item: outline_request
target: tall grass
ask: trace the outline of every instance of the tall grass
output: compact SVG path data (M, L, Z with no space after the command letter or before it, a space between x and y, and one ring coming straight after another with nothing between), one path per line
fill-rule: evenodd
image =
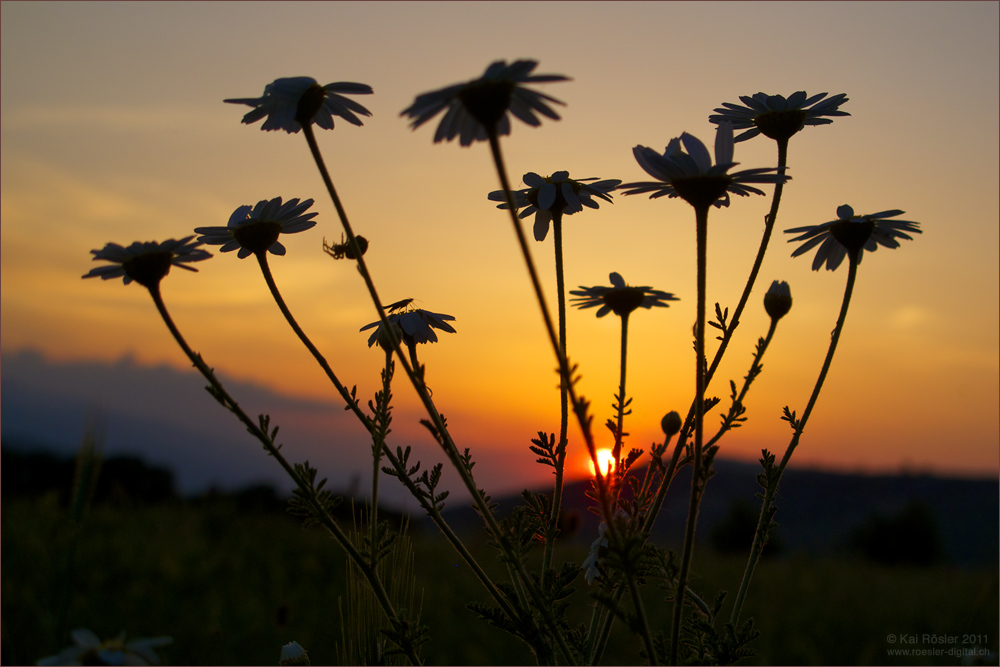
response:
M64 574L72 523L54 495L40 500L5 500L2 515L2 612L2 664L30 664L69 645L69 630L85 626L104 638L126 630L130 637L170 635L175 643L160 652L165 664L275 664L281 645L294 640L307 649L314 664L332 664L344 658L337 599L345 600L344 612L353 610L344 553L320 530L303 530L295 519L279 514L240 514L233 503L222 501L199 507L189 504L131 507L95 506L76 544L74 574L70 591ZM743 615L754 617L764 635L754 644L759 653L746 664L957 664L953 657L888 657L886 637L890 633L987 634L995 656L998 621L998 581L996 571L969 571L943 567L921 569L883 568L856 561L794 558L762 561L756 577L763 592L748 601ZM433 526L414 523L410 530L415 556L417 605L423 595L421 621L430 627L430 641L421 648L426 664L524 664L532 659L526 647L475 618L462 601L485 598L450 548L436 537ZM701 590L733 589L745 564L743 558L711 557L707 551L691 575ZM604 657L608 664L638 664L640 646L624 633L616 633ZM651 623L667 628L670 607L650 596ZM504 567L484 544L472 544L483 566L499 571ZM565 546L555 557L582 562L589 545ZM61 627L58 617L60 599L69 592L66 623ZM589 592L583 582L575 594L585 599Z

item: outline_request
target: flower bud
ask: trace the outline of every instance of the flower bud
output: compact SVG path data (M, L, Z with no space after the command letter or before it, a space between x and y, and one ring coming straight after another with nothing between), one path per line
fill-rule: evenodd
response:
M764 307L770 317L774 320L778 320L789 312L792 304L792 299L789 286L787 282L774 280L764 298Z
M675 411L671 411L661 419L661 427L664 433L670 438L681 430L682 422L680 415Z
M279 661L279 665L311 665L307 652L295 641L285 645L281 649Z

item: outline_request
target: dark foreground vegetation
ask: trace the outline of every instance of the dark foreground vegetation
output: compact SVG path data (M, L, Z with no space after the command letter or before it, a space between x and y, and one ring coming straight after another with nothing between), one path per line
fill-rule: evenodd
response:
M212 492L183 500L174 492L172 474L127 457L75 461L5 450L3 456L1 664L31 664L68 646L73 628L89 628L105 640L126 631L129 638L172 636L175 642L160 651L164 664L275 664L282 645L294 640L309 650L315 665L342 661L341 613L350 614L346 560L336 544L318 529L304 530L271 487L252 487L231 493ZM893 515L874 514L852 532L844 550L818 555L786 547L780 529L757 573L743 617L752 616L763 635L752 645L758 653L744 664L997 664L998 580L995 563L954 565L941 542L940 528L928 506L915 501ZM520 642L477 619L465 603L487 600L477 582L432 527L416 521L409 528L415 555L416 595L431 638L422 650L426 664L530 664L533 658ZM706 534L698 551L692 586L708 595L737 586L746 561L745 545L754 520L752 507L734 504ZM641 664L638 646L624 633L609 643L604 664ZM591 591L581 576L576 580L575 623L590 622ZM589 549L589 533L557 551L557 561L582 562ZM652 590L647 597L652 623L667 624L671 606ZM469 540L480 563L497 572L504 567L485 543ZM341 504L339 520L350 526L353 507ZM987 655L960 657L947 649L971 649ZM400 516L384 511L381 516L399 525ZM890 652L901 648L923 651L906 655ZM982 527L995 539L996 525Z

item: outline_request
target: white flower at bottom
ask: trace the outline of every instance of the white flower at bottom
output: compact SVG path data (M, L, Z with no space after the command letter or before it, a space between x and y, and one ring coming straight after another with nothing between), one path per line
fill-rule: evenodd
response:
M588 585L592 585L594 580L602 576L600 567L602 551L607 549L609 542L606 536L607 530L606 522L602 522L598 528L599 535L597 539L593 542L590 553L584 561L581 567ZM627 519L627 514L619 508L615 512L613 520L617 521Z
M285 645L281 648L279 660L279 665L311 665L307 651L296 642L294 641Z
M76 629L71 634L74 644L57 655L47 657L37 661L39 665L159 665L159 658L153 649L168 645L174 641L171 637L144 638L125 642L125 634L102 642L96 634L86 629Z

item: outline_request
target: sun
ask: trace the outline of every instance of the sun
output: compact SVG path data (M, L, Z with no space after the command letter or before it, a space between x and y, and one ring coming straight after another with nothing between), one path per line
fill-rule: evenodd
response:
M613 471L615 467L615 462L612 449L607 448L602 448L597 450L597 459L602 471L606 474L609 470ZM596 476L596 472L594 466L593 461L588 459L588 464L591 476Z

